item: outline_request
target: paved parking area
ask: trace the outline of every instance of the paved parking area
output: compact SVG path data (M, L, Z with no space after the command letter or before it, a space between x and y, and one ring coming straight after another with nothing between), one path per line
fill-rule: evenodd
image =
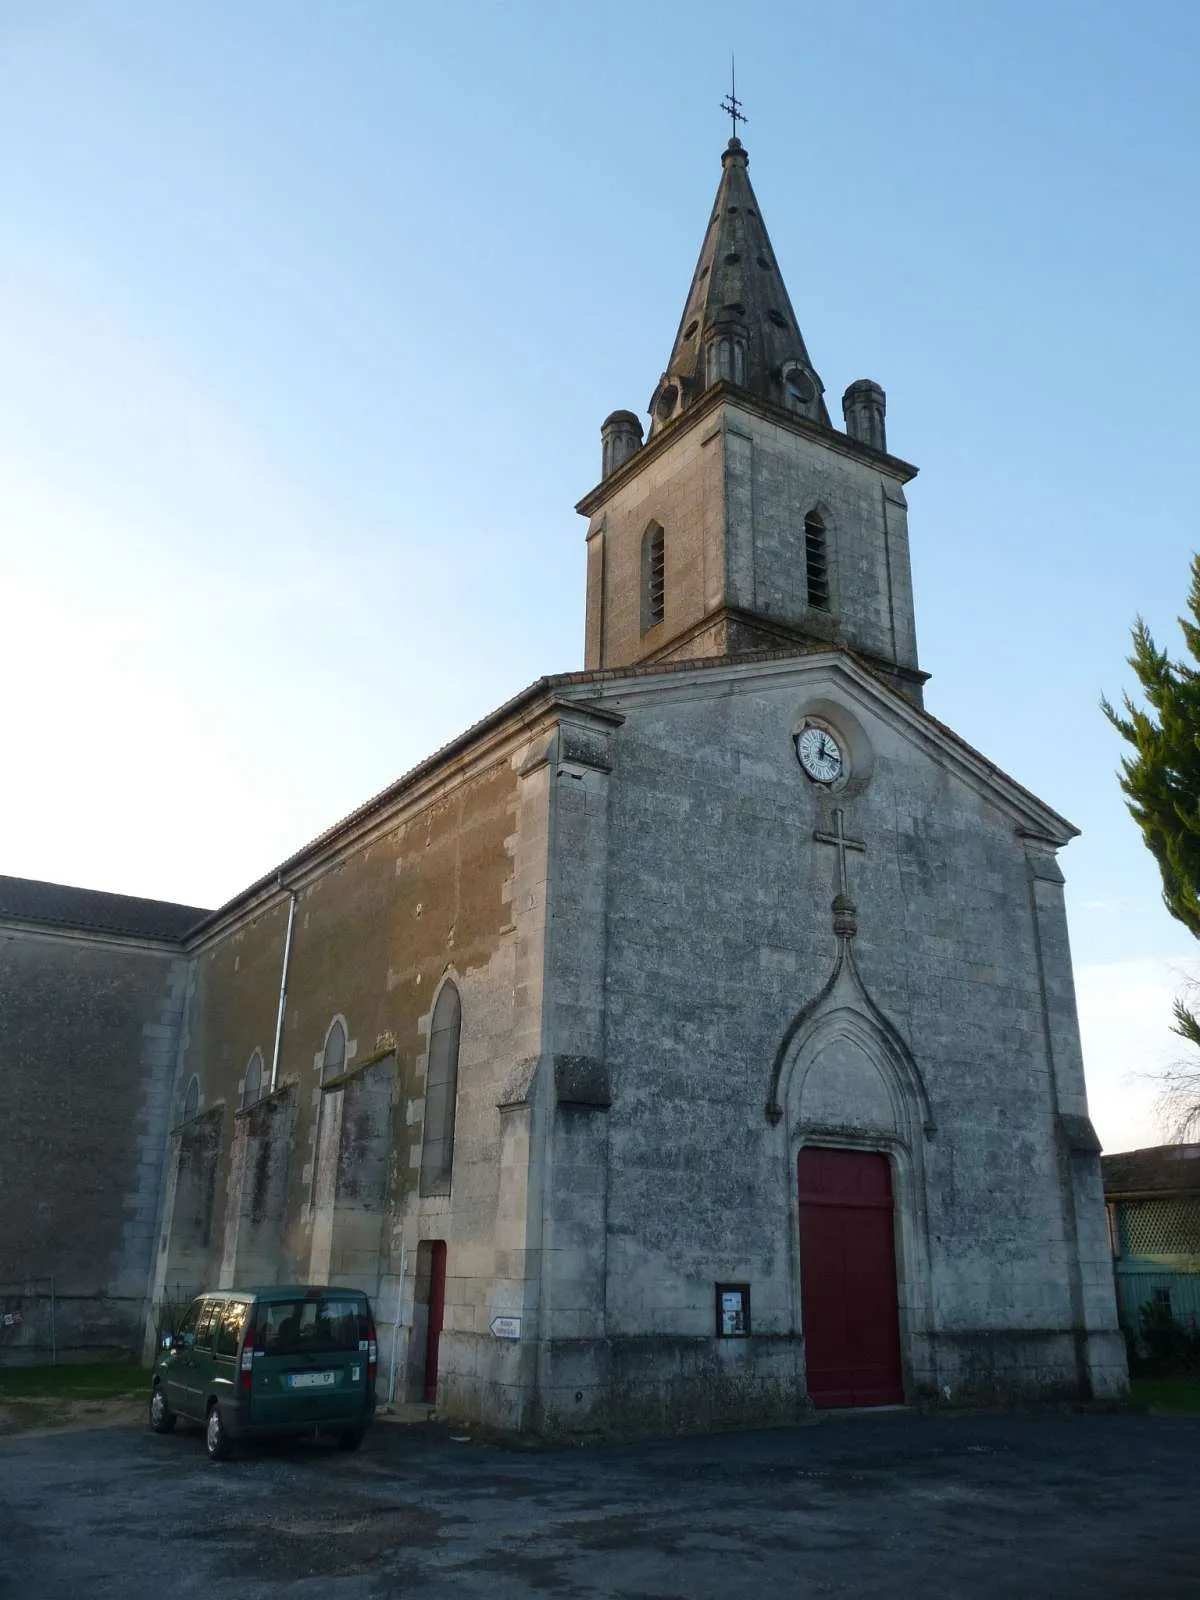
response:
M0 1595L6 1600L155 1600L194 1595L210 1600L363 1600L390 1597L520 1600L548 1596L675 1600L739 1597L902 1596L909 1600L1084 1596L1094 1600L1200 1596L1200 1419L1078 1414L931 1418L894 1414L831 1420L799 1428L635 1445L535 1448L478 1439L446 1426L378 1427L355 1457L309 1443L249 1448L227 1465L209 1465L196 1432L161 1438L130 1424L0 1439Z

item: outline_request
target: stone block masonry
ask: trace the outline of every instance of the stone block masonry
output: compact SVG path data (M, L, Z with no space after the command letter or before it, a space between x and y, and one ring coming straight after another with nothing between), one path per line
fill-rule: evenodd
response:
M53 1279L57 1353L67 1355L116 1347L137 1348L144 1319L171 1105L175 1048L186 989L186 963L181 952L143 940L0 924L0 1098L5 1108L4 1148L0 1161L0 1283ZM26 1318L32 1336L18 1350L11 1341L0 1359L48 1359L49 1316Z

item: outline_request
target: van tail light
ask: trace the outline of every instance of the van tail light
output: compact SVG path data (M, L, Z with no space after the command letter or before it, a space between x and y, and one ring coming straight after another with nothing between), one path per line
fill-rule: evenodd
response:
M376 1382L378 1365L378 1351L376 1330L373 1318L369 1318L367 1323L368 1355L367 1367L368 1387L373 1388Z
M254 1351L254 1329L250 1326L246 1331L244 1339L240 1363L240 1387L243 1393L247 1394L251 1392Z

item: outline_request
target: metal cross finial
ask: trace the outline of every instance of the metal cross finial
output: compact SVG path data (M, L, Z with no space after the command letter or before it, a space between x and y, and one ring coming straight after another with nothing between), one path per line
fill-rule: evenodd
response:
M847 837L844 831L843 811L838 807L833 813L835 832L828 833L817 830L813 833L814 840L834 846L838 852L839 878L839 893L843 896L847 896L846 859L846 851L851 850L865 853L866 847L865 842Z
M731 88L730 92L721 103L721 109L730 115L732 124L732 137L737 138L737 126L739 122L745 123L749 120L741 111L742 102L737 99L736 92L735 59L731 55Z

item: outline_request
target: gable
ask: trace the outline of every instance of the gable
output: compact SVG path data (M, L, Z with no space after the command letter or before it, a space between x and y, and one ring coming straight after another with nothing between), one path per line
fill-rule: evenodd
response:
M675 671L585 674L566 693L628 716L635 736L637 722L660 727L669 743L671 725L706 758L747 773L757 765L764 780L792 782L795 759L790 737L808 715L841 727L852 749L853 768L846 790L848 800L865 787L876 762L938 774L943 783L968 793L996 813L1012 831L1060 848L1079 830L928 713L912 705L841 650L736 662L675 664ZM774 743L763 749L753 734L765 730Z

